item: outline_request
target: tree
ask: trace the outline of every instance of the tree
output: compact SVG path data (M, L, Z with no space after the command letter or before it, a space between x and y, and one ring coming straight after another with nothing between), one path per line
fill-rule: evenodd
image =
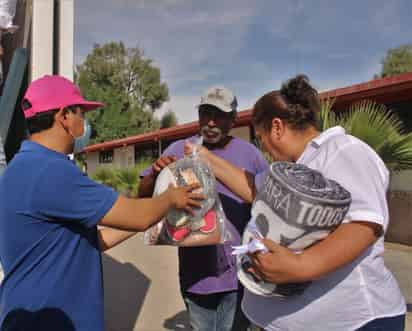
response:
M169 110L163 115L160 121L160 128L168 128L176 126L178 123L178 121L176 115L173 111Z
M77 82L86 98L102 101L106 105L104 109L86 114L96 131L96 136L91 142L98 142L121 138L154 130L160 128L160 122L154 115L155 110L161 107L163 103L169 99L168 88L166 84L161 82L159 69L153 65L153 60L144 57L143 51L138 48L126 48L123 42L112 42L102 45L96 44L93 50L82 64L77 66L76 77Z
M396 48L389 49L385 57L382 62L383 67L381 73L378 77L384 77L396 75L402 73L408 72L412 72L412 44L405 44L407 45L402 45Z
M375 150L391 171L396 171L412 169L412 133L404 133L403 124L397 116L383 105L378 104L371 101L363 101L353 104L348 111L342 113L337 116L332 110L334 100L329 99L322 102L321 117L321 128L324 130L335 125L339 125L345 128L346 132L362 140Z

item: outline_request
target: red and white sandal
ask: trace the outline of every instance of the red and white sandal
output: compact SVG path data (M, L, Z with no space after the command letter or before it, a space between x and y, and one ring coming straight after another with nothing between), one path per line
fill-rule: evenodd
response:
M200 228L199 231L203 233L209 233L213 232L216 228L217 219L216 214L216 212L212 209L206 213L204 217L205 225Z

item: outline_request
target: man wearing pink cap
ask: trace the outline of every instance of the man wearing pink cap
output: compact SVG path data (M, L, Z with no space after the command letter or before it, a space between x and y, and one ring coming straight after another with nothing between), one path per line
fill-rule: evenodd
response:
M170 188L163 194L153 199L129 199L120 195L112 189L91 180L76 167L66 156L83 145L90 130L84 118L84 112L100 107L101 103L84 100L78 88L71 82L59 76L45 76L30 85L23 99L22 106L30 135L8 166L0 179L0 257L5 276L0 288L0 320L1 330L100 331L104 329L101 251L115 246L138 231L143 231L159 220L172 207L189 211L198 206L202 196L191 192L196 187ZM106 226L102 229L97 229L98 224Z

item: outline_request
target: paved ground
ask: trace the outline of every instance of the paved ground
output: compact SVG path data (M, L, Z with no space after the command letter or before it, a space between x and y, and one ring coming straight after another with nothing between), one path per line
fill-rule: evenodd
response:
M189 331L186 312L179 293L177 277L177 249L173 247L148 247L143 244L142 236L138 235L103 256L105 284L105 301L106 331L162 331L166 330ZM412 247L388 243L386 245L385 261L396 277L408 303L408 311L406 331L412 331ZM0 270L0 281L2 276Z
M104 258L104 264L106 299L106 319L107 331L130 331L134 330L147 331L156 331L173 330L188 331L187 316L178 290L176 247L148 247L143 245L142 237L139 235L111 251ZM387 243L386 247L385 260L397 278L404 294L409 304L409 309L407 331L412 331L412 247Z
M146 331L179 330L183 331L189 330L184 305L180 297L177 274L177 248L164 246L148 247L143 244L142 236L138 235L110 251L104 258L106 322L107 331L129 331L133 330Z
M387 265L391 270L394 274L398 281L402 291L406 299L407 303L408 312L407 317L407 322L406 331L412 331L412 278L411 274L412 270L412 247L410 246L400 245L396 244L386 243L385 248L386 248L385 255L385 261Z

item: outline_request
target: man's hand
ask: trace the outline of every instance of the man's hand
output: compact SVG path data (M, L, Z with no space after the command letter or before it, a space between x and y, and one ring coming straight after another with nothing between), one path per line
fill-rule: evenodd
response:
M142 178L139 185L138 194L139 198L147 197L151 197L153 193L154 188L156 179L159 174L162 170L164 168L170 164L176 161L177 158L174 156L162 156L152 164L152 170L149 174Z
M193 193L191 192L201 186L198 184L192 184L188 186L179 187L169 186L168 190L164 193L168 195L168 196L173 207L177 209L182 209L191 214L193 214L193 207L198 208L201 206L200 201L205 199L205 196L202 194Z
M262 242L269 251L266 253L259 253L249 254L252 264L250 271L258 278L267 282L278 284L306 281L302 268L299 254L296 254L289 249L280 245L269 239L263 239Z
M162 156L152 164L152 172L155 178L160 173L162 169L166 167L170 164L176 161L178 159L174 156Z

